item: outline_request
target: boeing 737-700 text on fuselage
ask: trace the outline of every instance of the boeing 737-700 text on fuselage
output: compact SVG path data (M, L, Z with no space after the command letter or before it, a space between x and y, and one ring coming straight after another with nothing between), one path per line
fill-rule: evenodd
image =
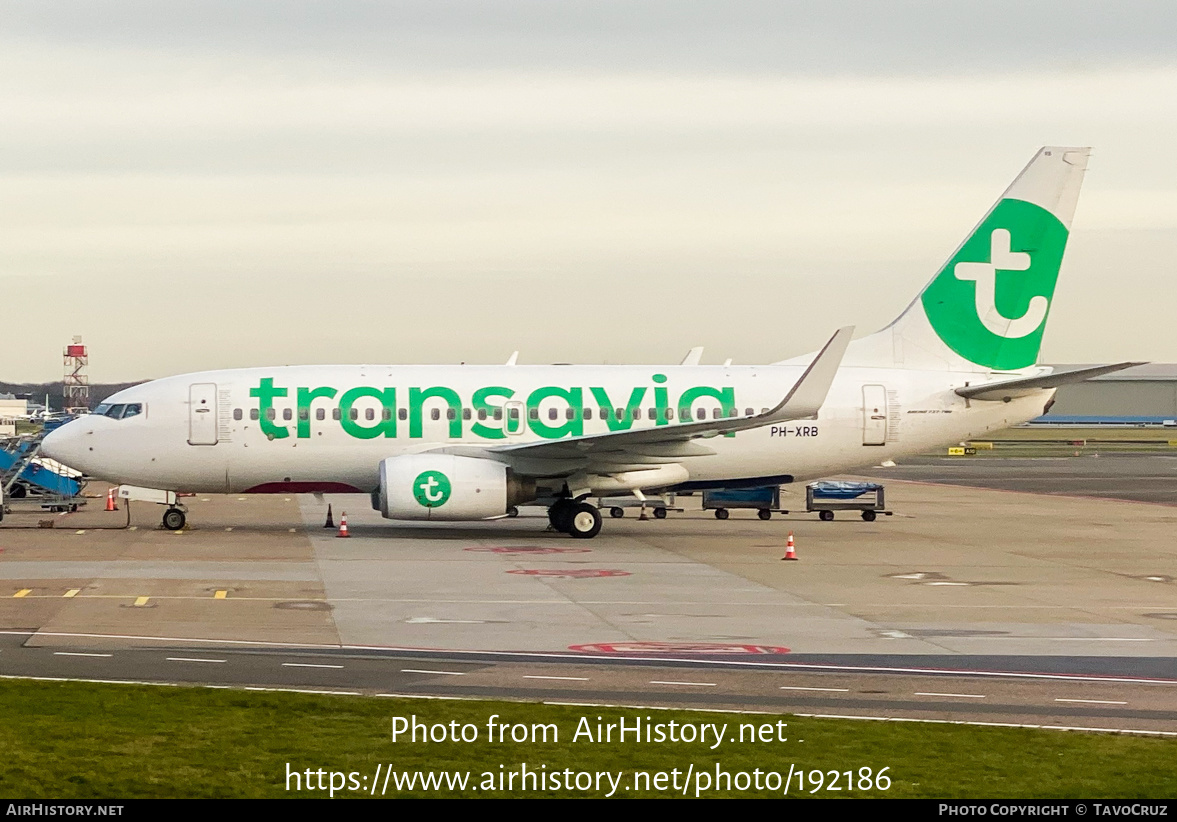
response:
M553 527L582 539L598 534L602 520L589 495L779 484L828 475L932 449L1026 421L1044 413L1056 386L1125 367L1128 363L1060 373L1036 364L1089 152L1088 148L1043 147L926 287L896 320L881 331L851 342L851 328L840 329L817 354L761 366L304 366L209 371L154 381L115 393L94 411L51 433L42 444L46 456L100 479L175 492L232 493L370 493L373 504L387 519L470 520L498 517L520 504L545 504ZM163 518L167 528L183 527L183 510L172 507Z

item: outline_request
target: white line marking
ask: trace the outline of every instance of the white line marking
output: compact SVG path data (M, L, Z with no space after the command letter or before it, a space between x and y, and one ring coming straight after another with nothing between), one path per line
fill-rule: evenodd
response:
M442 671L436 670L408 669L401 669L401 672L411 673L426 674L449 675L465 675L465 672Z
M114 656L111 654L75 652L54 652L54 655L89 657L108 658Z
M589 677L548 676L538 675L525 675L522 677L526 679L547 680L574 681L589 681Z
M426 699L443 700L466 701L473 701L476 699L472 697L442 696L433 695L411 694L380 693L374 695L378 697L383 697L409 699Z
M715 687L717 683L697 682L675 681L650 681L650 684L664 685L681 686L706 686Z
M304 663L282 663L282 667L302 667L315 668L338 669L344 668L345 667L342 665Z
M1080 699L1056 698L1054 701L1058 702L1071 703L1106 704L1104 705L1124 705L1129 704L1125 701L1096 700L1090 699Z
M780 689L785 690L807 691L830 692L849 692L850 689L846 688L824 688L812 687L790 686L780 686Z
M986 698L985 695L966 694L956 693L919 692L916 691L914 695L921 696L941 697L964 698Z
M170 657L165 659L168 661L191 662L202 663L226 663L225 659L192 658L172 658Z
M936 668L839 665L833 664L701 659L686 657L670 657L670 661L686 665L727 668L749 668L766 670L839 671L886 673L949 674L999 678L1057 680L1077 682L1106 682L1120 684L1177 684L1177 678L1105 676L1082 674L1050 673ZM359 644L297 643L268 641L154 636L18 630L0 630L0 636L92 638L140 640L155 642L195 642L279 648L319 648L337 650L361 650L420 653L435 650L406 646ZM447 654L504 658L617 661L622 660L666 663L669 657L619 654L615 655L578 653L521 651L515 652L493 651L447 650ZM646 707L642 706L600 704L599 707ZM594 604L586 601L577 601L579 605ZM1017 605L1000 607L1037 607ZM1147 607L1165 608L1167 604ZM1135 611L1145 606L1132 606ZM1052 608L1069 606L1042 606ZM989 607L971 605L963 607Z
M1177 731L1160 731L1136 729L1110 728L1085 728L1045 725L967 721L963 720L950 720L915 718L870 716L811 714L798 713L794 715L810 718L860 720L963 725L974 726L1018 728L1052 730L1081 731L1171 737L1177 737Z

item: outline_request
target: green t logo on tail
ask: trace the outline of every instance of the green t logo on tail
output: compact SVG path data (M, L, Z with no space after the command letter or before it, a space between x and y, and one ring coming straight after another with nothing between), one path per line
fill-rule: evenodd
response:
M924 311L941 340L953 351L973 363L1000 370L1012 370L1035 364L1069 231L1053 214L1035 204L1006 198L998 204L921 295Z
M413 482L413 488L414 496L418 503L427 508L441 507L449 498L452 491L451 483L443 473L435 470L431 470L420 473Z

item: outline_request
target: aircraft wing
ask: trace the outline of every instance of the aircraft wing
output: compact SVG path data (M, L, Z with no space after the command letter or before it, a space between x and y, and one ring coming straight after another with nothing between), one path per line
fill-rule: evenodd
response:
M1083 381L1091 378L1145 364L1144 362L1122 362L1114 364L1075 369L996 382L978 384L955 389L955 393L970 400L993 401L1004 401L1028 395L1040 390Z
M525 458L546 461L610 462L641 461L672 462L683 456L713 453L711 449L689 441L790 421L815 417L824 402L850 340L853 326L839 329L816 356L802 375L778 404L765 413L699 421L679 422L653 428L615 432L549 441L512 444L485 449L488 453L510 458Z

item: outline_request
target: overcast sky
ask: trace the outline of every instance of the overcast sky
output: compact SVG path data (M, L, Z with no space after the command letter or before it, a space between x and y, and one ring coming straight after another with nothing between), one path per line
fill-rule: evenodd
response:
M872 332L900 312L1043 143L1095 147L1044 344L1047 362L1176 361L1177 232L1177 4L1170 2L640 2L443 2L0 2L0 297L5 307L0 380L59 378L61 347L79 333L90 347L94 381L141 379L209 368L309 362L496 362L520 348L520 362L677 362L692 345L706 345L704 362L767 362L815 349L841 324Z

